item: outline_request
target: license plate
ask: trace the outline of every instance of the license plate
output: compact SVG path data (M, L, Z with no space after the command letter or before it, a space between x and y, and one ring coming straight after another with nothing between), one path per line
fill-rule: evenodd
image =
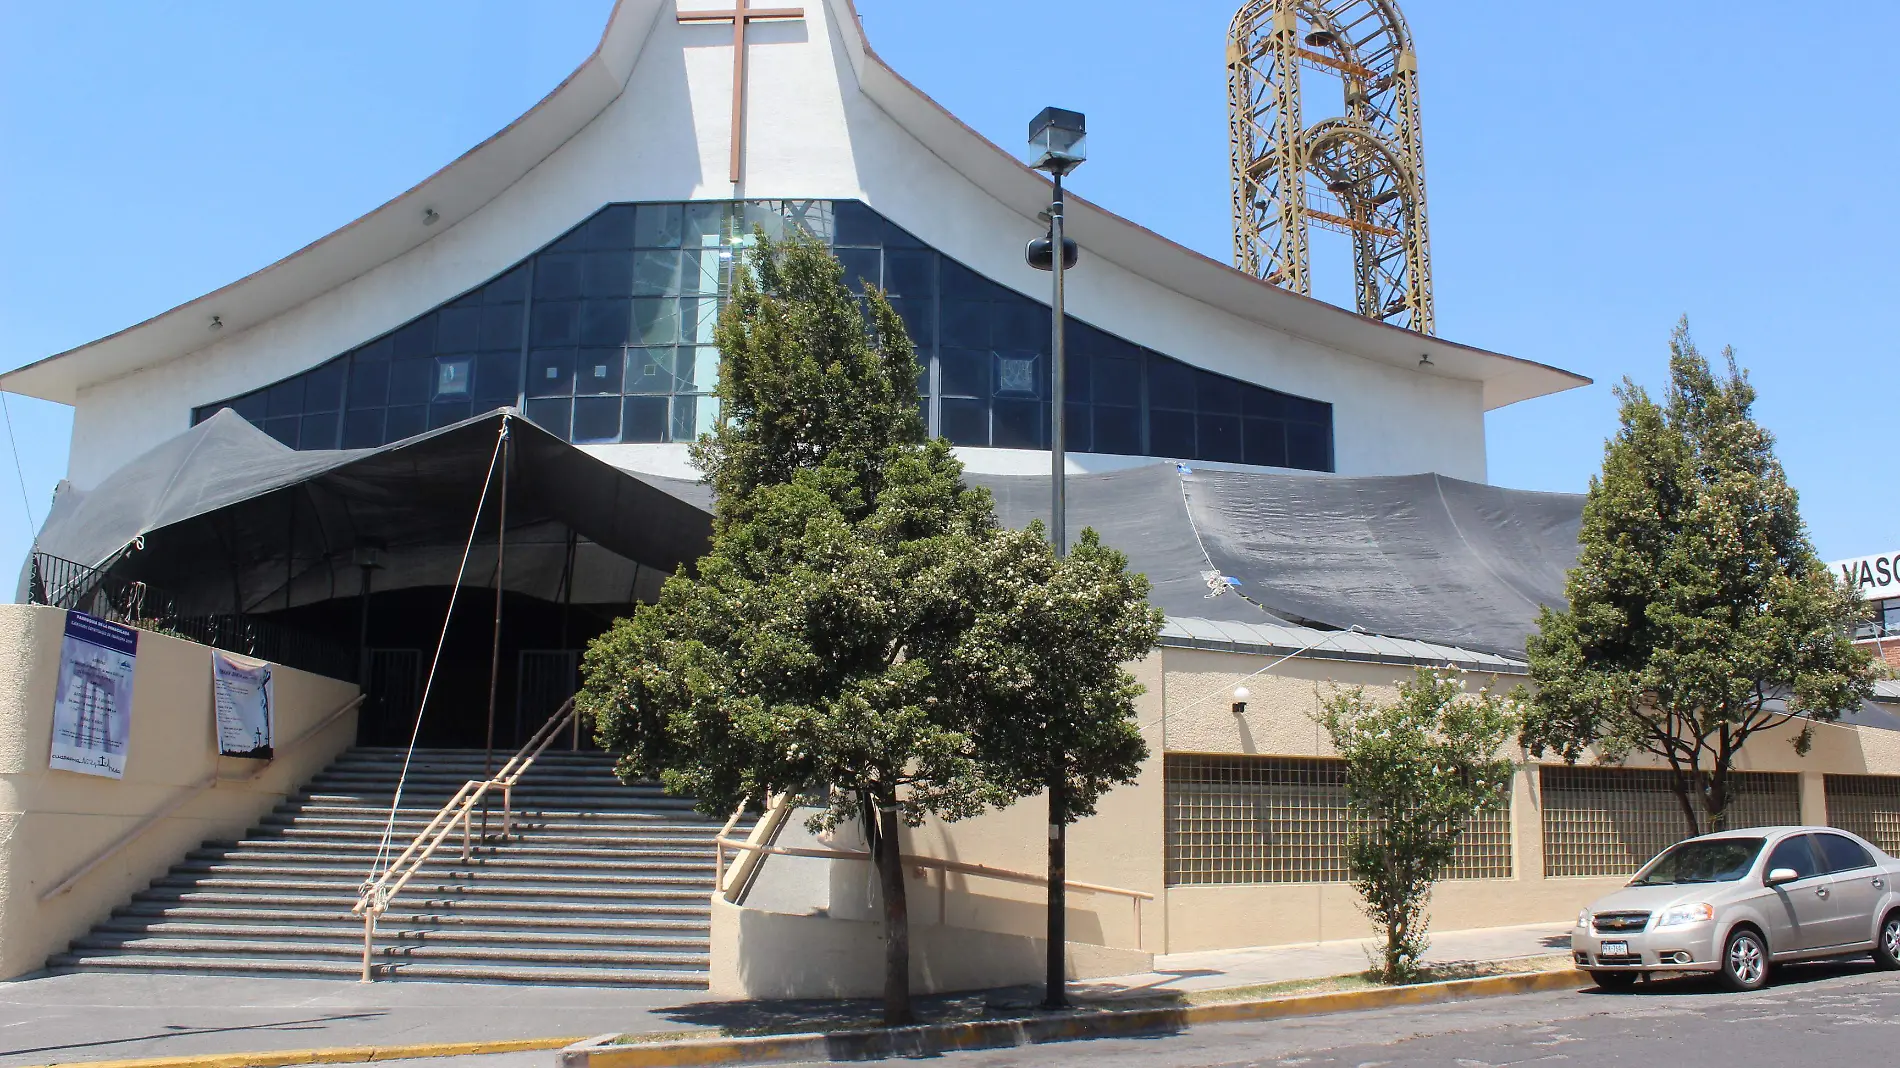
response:
M1629 946L1627 942L1602 942L1600 948L1600 955L1607 956L1629 956Z

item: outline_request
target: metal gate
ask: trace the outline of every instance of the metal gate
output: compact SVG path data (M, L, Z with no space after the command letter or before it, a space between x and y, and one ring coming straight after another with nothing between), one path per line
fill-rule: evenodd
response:
M422 671L422 651L418 649L370 649L369 654L369 678L364 707L360 719L359 740L366 745L407 745L412 734L418 709Z
M579 687L580 650L524 650L518 653L517 694L514 723L513 744L519 745L547 720Z

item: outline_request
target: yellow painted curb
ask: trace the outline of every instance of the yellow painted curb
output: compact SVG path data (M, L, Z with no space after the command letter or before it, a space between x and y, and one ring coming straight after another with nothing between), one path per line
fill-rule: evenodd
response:
M1584 972L1570 969L1415 985L1179 1007L1125 1009L1020 1020L993 1020L898 1029L912 1034L902 1047L913 1055L927 1045L939 1049L969 1049L1002 1044L1019 1045L1025 1037L1019 1025L1034 1024L1033 1043L1177 1030L1190 1025L1285 1018L1525 993L1575 989L1592 982ZM671 1068L806 1059L836 1038L852 1042L875 1038L878 1032L831 1035L814 1034L680 1040L642 1045L603 1045L600 1039L573 1037L346 1047L50 1063L39 1068L283 1068L287 1066L368 1062L467 1055L563 1050L562 1064L592 1068ZM1013 1037L1006 1043L988 1041L992 1035Z
M95 1061L73 1061L53 1062L38 1068L71 1068L82 1065L86 1068L276 1068L299 1065L352 1063L466 1055L560 1050L584 1039L575 1037L495 1040L453 1043L432 1043L323 1048L224 1054L205 1054Z
M1183 1030L1192 1025L1309 1016L1404 1005L1428 1004L1494 996L1577 989L1592 982L1582 970L1559 970L1405 986L1192 1006L1121 1009L1067 1015L974 1021L876 1031L774 1035L736 1038L687 1039L661 1043L617 1045L612 1035L576 1044L561 1053L562 1068L693 1068L710 1065L925 1056L950 1050L1006 1047L1114 1036L1152 1035Z

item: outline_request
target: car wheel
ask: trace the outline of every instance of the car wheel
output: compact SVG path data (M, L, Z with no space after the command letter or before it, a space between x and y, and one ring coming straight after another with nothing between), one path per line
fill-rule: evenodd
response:
M1888 913L1882 922L1874 954L1875 960L1880 967L1887 970L1900 970L1900 908Z
M1591 971L1590 974L1597 987L1607 992L1617 992L1626 991L1633 987L1638 978L1638 973L1627 971Z
M1761 936L1751 929L1743 928L1735 931L1729 936L1724 949L1719 977L1723 986L1730 991L1741 992L1757 990L1766 985L1769 968L1769 956L1767 947Z

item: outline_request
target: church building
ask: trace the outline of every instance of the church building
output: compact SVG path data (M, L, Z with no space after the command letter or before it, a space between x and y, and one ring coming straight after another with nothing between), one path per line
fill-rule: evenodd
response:
M74 407L70 470L22 583L43 593L60 567L167 592L185 615L256 620L328 647L328 660L285 638L281 662L368 688L355 736L324 743L403 747L431 684L423 744L513 750L570 694L583 644L704 547L708 502L686 447L719 420L714 322L753 233L804 230L831 246L853 283L885 288L917 344L919 407L1016 525L1047 513L1051 404L1064 404L1072 531L1092 523L1149 574L1169 621L1163 649L1139 666L1152 768L1075 832L1070 873L1113 891L1072 895L1078 975L1140 970L1155 952L1353 936L1362 928L1340 868L1344 781L1306 716L1322 686L1389 687L1416 666L1452 664L1511 683L1525 673L1522 644L1539 603L1560 603L1581 501L1486 486L1486 412L1588 384L1572 372L1406 328L1288 290L1070 195L1065 225L1081 256L1066 278L1066 397L1051 397L1049 276L1025 263L1025 244L1047 233L1050 181L954 117L876 55L849 0L766 10L727 0L619 0L593 54L531 111L376 210L251 275L120 332L5 374L0 388ZM804 835L783 798L736 853L721 845L707 953L714 990L760 995L860 992L875 980L866 865L762 853L757 846ZM1579 779L1528 768L1515 801L1467 850L1441 926L1568 917L1582 888L1555 877L1614 875L1630 858L1571 855L1606 797L1642 796L1643 845L1659 834L1653 781ZM1037 890L919 861L918 948L926 986L980 985L1036 972ZM1032 820L1002 813L916 835L916 852L1034 873L1042 846ZM1758 773L1782 813L1824 809L1819 764L1795 770L1780 753ZM1895 756L1845 726L1816 751L1857 776ZM1025 89L1024 119L1047 101Z

